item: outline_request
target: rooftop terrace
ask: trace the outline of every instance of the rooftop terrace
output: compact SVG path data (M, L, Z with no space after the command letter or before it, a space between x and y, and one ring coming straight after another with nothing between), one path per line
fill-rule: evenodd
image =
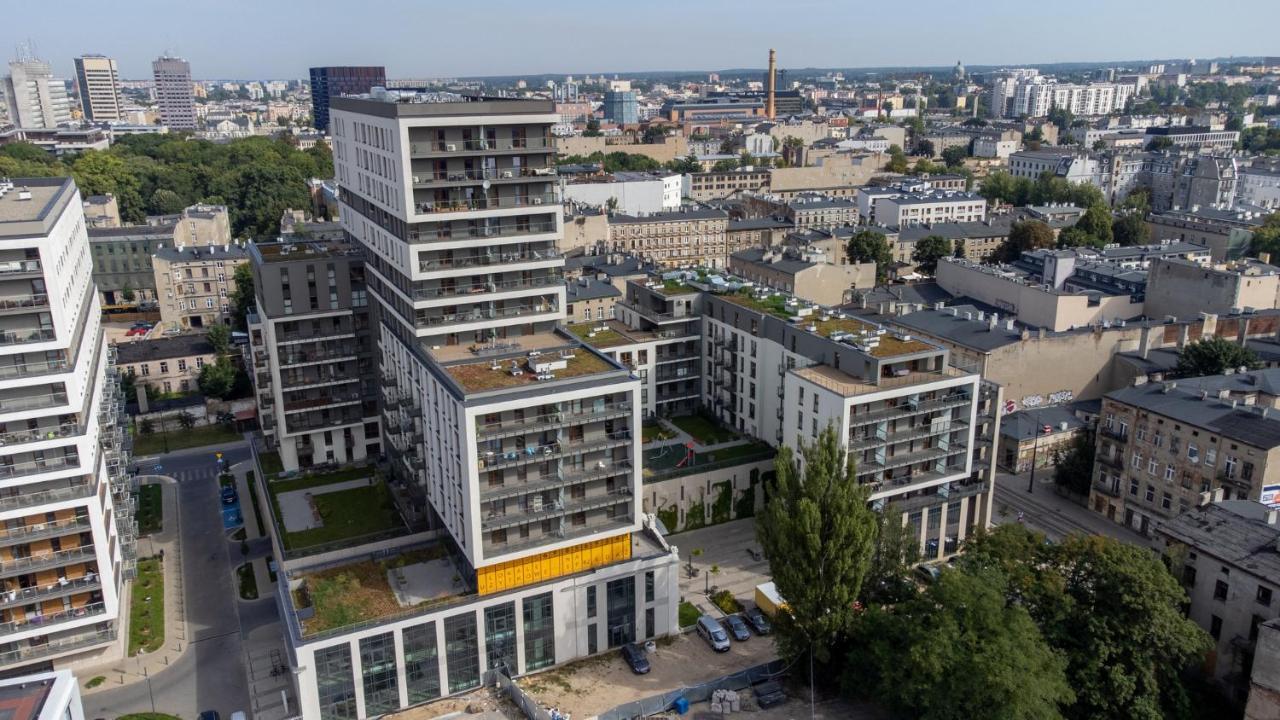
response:
M561 338L557 346L538 345L547 349L526 349L523 342L527 338L520 338L520 347L502 355L445 365L444 369L466 392L482 392L523 387L547 381L583 377L617 369L603 358L563 337L553 336Z

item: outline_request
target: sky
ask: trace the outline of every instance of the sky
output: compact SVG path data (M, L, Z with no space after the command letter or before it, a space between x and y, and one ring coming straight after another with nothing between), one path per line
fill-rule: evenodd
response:
M391 78L604 73L665 70L711 71L732 68L764 68L769 47L777 49L780 68L910 66L995 65L1280 54L1280 3L1275 0L1233 0L1207 5L1201 0L1072 0L1063 4L1002 0L916 0L912 3L847 0L593 0L453 0L220 0L59 0L51 4L7 0L0 5L0 53L12 60L17 45L28 40L61 76L72 77L72 57L90 52L115 57L125 79L149 79L151 60L166 52L187 58L197 79L302 79L313 65L385 65Z

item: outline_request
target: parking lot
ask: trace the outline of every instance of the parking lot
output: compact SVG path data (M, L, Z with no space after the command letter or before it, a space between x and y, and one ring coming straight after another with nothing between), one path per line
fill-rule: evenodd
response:
M755 559L747 550L760 551L760 546L756 540L754 519L749 518L668 536L668 541L679 548L681 560L680 581L681 596L705 611L713 611L713 606L706 600L705 593L708 585L729 591L745 605L751 605L756 585L770 581L767 559ZM687 571L692 550L701 550L701 556L692 560L697 575L690 577Z
M732 643L730 651L717 653L693 632L659 641L656 651L649 656L651 671L644 675L634 675L616 651L520 679L519 684L545 707L555 707L576 717L590 717L621 704L718 678L775 659L776 651L771 637L753 636L749 641Z

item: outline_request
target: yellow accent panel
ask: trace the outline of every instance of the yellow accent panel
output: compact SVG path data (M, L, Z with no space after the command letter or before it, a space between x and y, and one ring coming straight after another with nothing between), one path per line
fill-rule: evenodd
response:
M477 586L479 594L484 595L533 584L630 559L632 545L629 533L620 536L590 542L477 569Z

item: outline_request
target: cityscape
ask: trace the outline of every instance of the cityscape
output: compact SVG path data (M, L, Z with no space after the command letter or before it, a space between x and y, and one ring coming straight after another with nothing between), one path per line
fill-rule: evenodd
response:
M652 19L612 18L608 38L568 7L500 11L499 36L445 37L476 8L440 20L441 48L401 48L403 28L372 38L362 17L344 28L328 2L308 11L265 7L240 37L206 8L157 21L153 42L115 31L143 11L125 1L101 25L55 34L18 12L0 85L0 712L8 720L518 720L748 717L763 719L1280 719L1280 59L1254 44L1280 15L1266 5L1182 41L1165 16L1111 46L1072 27L1039 50L1005 28L1045 35L1047 19L955 20L964 35L912 53L881 38L838 52L814 42L823 11L837 27L845 8L795 7L803 33L693 7L664 33L720 29L682 57L656 36L649 55L619 39L663 33ZM278 13L335 26L253 50ZM394 1L386 19L420 26L424 10Z

